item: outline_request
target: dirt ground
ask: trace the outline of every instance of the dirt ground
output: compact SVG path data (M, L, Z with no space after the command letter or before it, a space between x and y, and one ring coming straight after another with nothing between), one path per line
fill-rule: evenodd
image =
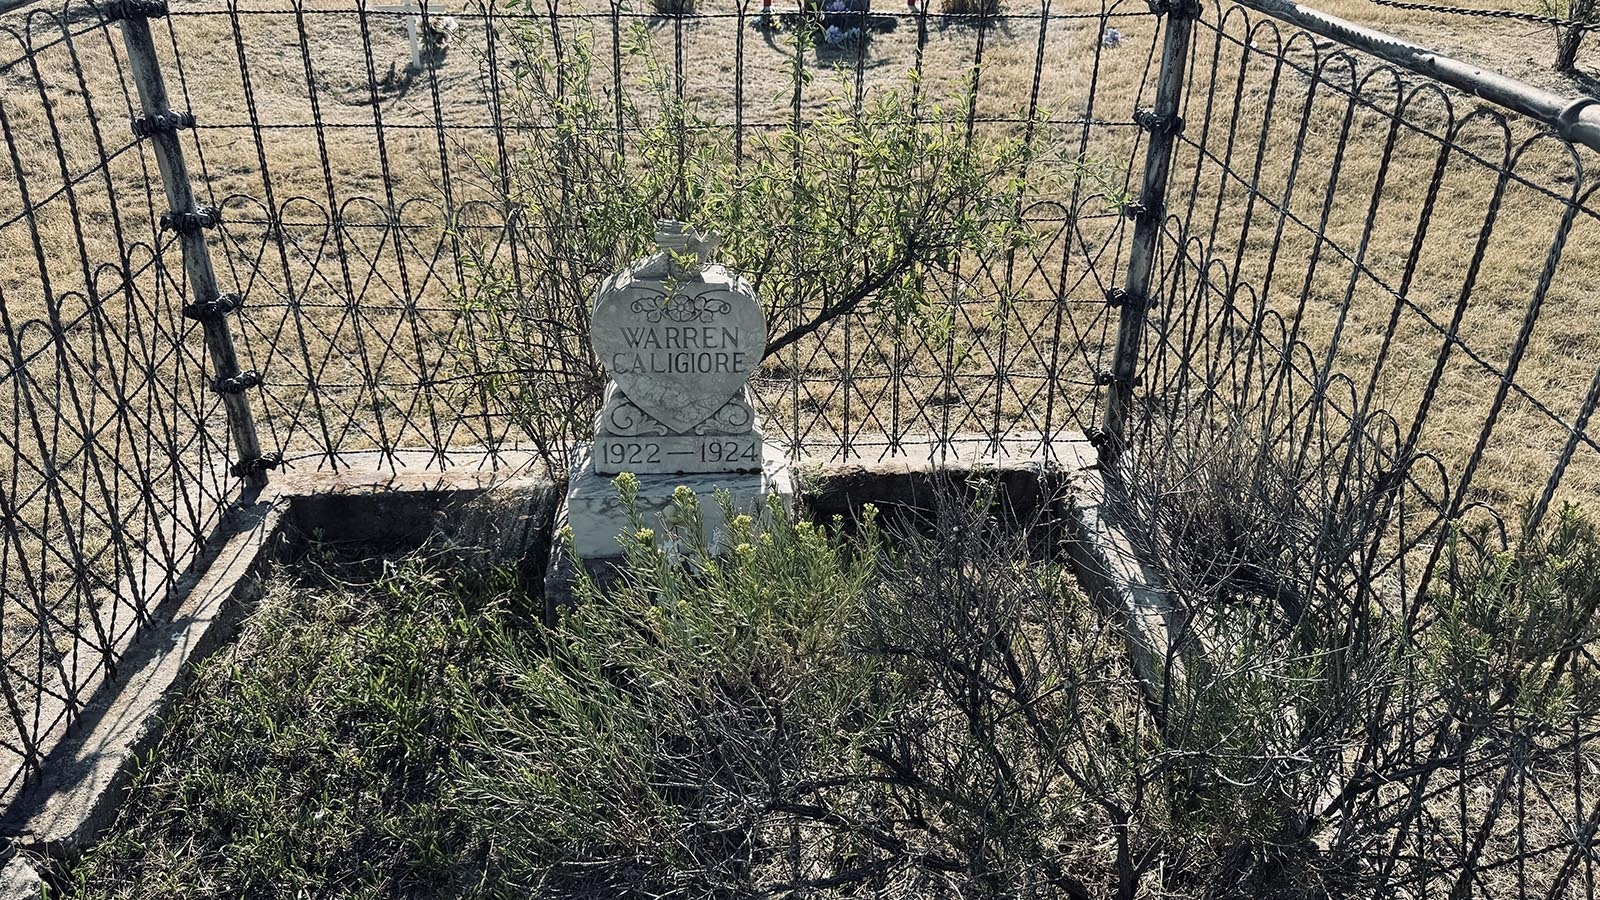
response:
M180 0L155 28L176 107L194 110L200 127L183 135L199 196L225 213L212 245L223 287L249 299L236 328L246 367L265 373L257 408L269 445L314 464L317 451L493 442L515 437L513 424L479 401L461 350L474 343L474 322L461 315L462 241L493 240L501 227L490 213L452 231L444 214L494 197L492 167L502 152L514 156L525 113L515 108L519 36L538 34L554 11L565 46L587 43L603 71L617 57L620 87L633 83L644 60L624 53L634 29L648 33L656 63L681 71L684 95L718 123L751 136L791 117L793 49L783 37L752 28L755 6L709 1L688 21L600 3L509 7L493 19L447 4L457 30L442 62L413 71L401 15L372 6L363 17L347 2L246 2L230 6ZM1404 431L1425 394L1437 394L1424 444L1452 466L1470 452L1528 304L1579 165L1546 146L1517 158L1459 329L1447 328L1495 192L1495 125L1470 123L1462 137L1480 156L1454 154L1431 206L1424 201L1444 121L1464 119L1473 104L1456 96L1448 113L1425 91L1385 156L1386 113L1351 106L1327 89L1307 104L1306 43L1291 44L1276 79L1265 31L1240 38L1237 16L1222 33L1200 28L1173 191L1185 231L1287 322L1323 368L1370 386ZM930 110L972 89L980 128L1010 130L1031 112L1049 117L1033 138L1061 164L1091 160L1108 174L1099 187L1033 192L1041 243L1020 261L984 261L1019 293L999 317L989 296L951 304L956 347L894 347L865 319L828 329L764 373L765 409L791 440L885 433L1091 428L1097 421L1113 323L1102 292L1120 281L1128 230L1114 206L1133 193L1140 142L1128 114L1151 99L1156 27L1142 4L1010 4L992 28L930 15L924 35L910 16L859 53L821 48L798 56L815 78L802 93L800 115L813 115L840 94L908 88L916 71ZM164 207L151 153L122 124L136 109L119 35L77 9L13 11L0 84L8 191L0 191L0 286L36 407L72 410L46 441L0 441L0 453L23 458L70 455L87 440L102 443L114 408L148 409L135 423L179 442L217 415L164 415L173 402L208 404L204 395L176 397L169 385L205 368L195 328L175 313L187 297L173 246L154 226ZM1584 275L1600 251L1589 212L1570 233L1533 342L1513 381L1511 421L1494 434L1479 498L1511 503L1538 490L1583 399L1598 346L1583 326L1597 312ZM1592 84L1593 68L1570 78L1547 70L1552 35L1526 24L1397 10L1362 0L1337 0L1327 10L1564 93ZM1591 502L1600 488L1600 467L1581 457L1565 486ZM1390 299L1404 283L1408 305L1386 350ZM1433 365L1445 345L1459 347L1433 392ZM113 387L87 375L110 364L125 374ZM1421 208L1429 215L1427 241L1412 254ZM45 467L21 465L21 482L43 483ZM26 399L13 383L0 403L15 411ZM118 262L138 274L124 291ZM74 399L62 383L89 381Z

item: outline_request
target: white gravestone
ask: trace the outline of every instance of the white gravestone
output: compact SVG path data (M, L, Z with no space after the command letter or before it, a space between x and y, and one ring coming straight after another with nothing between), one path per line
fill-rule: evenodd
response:
M672 491L685 484L699 497L708 547L721 553L722 515L713 494L728 490L738 511L759 517L769 494L777 493L787 502L792 494L785 452L764 442L747 385L765 351L768 330L760 303L750 284L724 267L706 262L719 243L669 219L658 222L658 252L609 279L598 291L591 322L591 346L611 379L596 423L595 442L575 461L567 512L577 554L587 560L621 555L616 538L630 528L611 478L625 471L640 476L639 509L649 526L671 507Z

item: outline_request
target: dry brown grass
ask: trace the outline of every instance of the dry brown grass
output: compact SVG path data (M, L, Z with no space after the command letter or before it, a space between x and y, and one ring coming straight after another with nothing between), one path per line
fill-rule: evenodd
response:
M501 422L453 429L471 392L443 390L419 399L415 383L455 371L444 360L469 334L453 312L461 279L439 208L486 198L474 158L495 152L500 115L489 99L506 96L517 62L502 38L491 67L484 19L464 17L449 59L425 73L410 72L399 18L356 15L345 2L249 2L233 8L187 3L157 28L174 90L202 121L188 148L202 196L225 207L229 223L214 244L225 283L248 294L252 309L239 326L248 365L266 372L271 386L258 405L271 443L295 451L489 440L505 432ZM1075 235L1052 234L1009 275L1023 299L996 317L990 297L955 306L960 347L919 349L911 372L890 372L897 351L856 324L831 330L786 361L769 391L771 412L819 430L979 430L1040 425L1049 402L1054 423L1093 425L1108 320L1099 304L1128 234L1119 218L1082 218ZM41 253L35 253L27 219L13 222L0 246L0 287L15 318L42 317L46 295L109 293L92 266L116 261L123 245L138 264L158 241L151 221L166 205L152 185L153 159L129 139L121 120L130 112L119 41L79 19L71 43L59 41L60 21L37 12L11 16L34 40L38 73L14 65L0 84L12 145L29 183ZM1136 134L1126 127L1080 127L1081 117L1120 122L1148 99L1155 21L1137 13L1108 20L1123 33L1120 48L1100 49L1098 7L1056 6L1047 22L1012 4L1009 17L988 30L936 20L920 55L914 22L874 38L865 57L819 49L803 57L821 76L804 92L803 112L814 113L838 92L904 87L916 66L931 102L964 93L976 59L978 115L1015 121L1034 105L1052 119L1035 138L1060 163L1083 155L1109 165L1112 189L1123 185ZM1239 278L1270 295L1274 309L1293 315L1305 293L1301 337L1315 349L1327 346L1346 294L1350 267L1329 254L1357 252L1385 128L1382 115L1361 113L1342 155L1318 270L1307 287L1301 262L1315 250L1314 232L1291 223L1278 235L1275 209L1294 159L1304 81L1291 74L1280 83ZM686 96L731 129L789 121L791 47L735 18L732 5L681 21L631 14L562 20L563 40L591 40L603 63L635 24L650 29L661 60L681 52ZM1475 296L1461 338L1488 359L1503 358L1547 246L1557 205L1515 184L1506 198ZM1575 232L1519 383L1569 418L1587 383L1583 323L1592 312L1580 281L1597 248L1586 217ZM1450 168L1408 298L1417 308L1447 317L1494 178L1487 167ZM1398 282L1438 142L1406 131L1398 141L1363 264L1390 287ZM1507 47L1537 47L1520 24L1492 24L1464 36L1438 30L1429 17L1346 0L1330 10L1414 37L1435 36L1450 51L1552 82ZM1315 226L1325 196L1343 102L1325 95L1310 113L1290 212ZM1334 368L1359 377L1373 365L1389 311L1386 293L1365 275L1353 287ZM1408 317L1384 370L1379 403L1402 414L1426 381L1440 340ZM1233 182L1217 202L1215 166L1204 167L1191 227L1207 233L1211 211L1221 209L1207 249L1231 265L1244 221L1244 190ZM1458 459L1471 445L1484 377L1450 368L1445 382L1468 396L1439 402L1440 453ZM1491 447L1488 497L1511 499L1531 491L1549 460ZM1245 80L1233 169L1247 179L1268 83L1259 57ZM1224 48L1209 149L1221 153L1236 51ZM1547 449L1551 430L1530 421L1524 402L1501 430ZM1205 32L1188 113L1193 139L1211 74ZM1526 159L1517 169L1539 185L1571 177L1545 159ZM140 281L145 295L184 290L171 271ZM137 314L172 317L179 300L165 296ZM1180 155L1176 212L1196 160ZM0 197L0 221L24 211L20 195ZM537 15L500 22L501 29L541 28ZM609 4L561 6L562 14L606 13ZM1078 197L1080 214L1104 213L1104 199ZM82 174L72 196L41 197ZM1071 194L1058 185L1037 199L1066 200ZM1592 495L1597 479L1577 477L1578 492ZM103 177L95 163L105 151L116 155ZM625 53L621 84L639 75ZM392 205L405 228L383 227ZM1057 299L1070 300L1057 333ZM347 224L330 230L329 208ZM793 388L790 374L816 379Z
M183 92L204 126L189 149L204 195L228 210L223 276L248 292L253 310L240 328L251 363L277 384L260 403L276 443L303 450L332 441L338 449L436 442L470 395L441 392L437 411L424 408L410 384L440 373L440 357L466 334L451 312L410 317L404 307L452 309L459 279L439 209L446 188L457 205L485 198L473 159L495 149L496 113L488 99L505 95L516 64L504 40L490 69L483 20L463 16L452 55L438 69L412 74L398 18L374 15L362 24L346 3L248 3L235 12L197 3L158 27L158 37L181 48ZM833 329L785 362L769 392L771 412L808 430L981 430L1042 424L1045 401L1072 425L1091 426L1106 324L1099 293L1120 277L1109 260L1127 236L1120 219L1085 218L1071 248L1060 239L1011 273L1024 299L997 318L990 298L958 306L954 373L943 377L945 347L918 349L910 372L889 371L896 351L858 324ZM1269 295L1272 308L1292 316L1305 298L1300 337L1321 353L1343 309L1346 322L1332 367L1365 381L1385 332L1391 298L1378 282L1398 284L1439 142L1406 129L1397 142L1363 263L1367 270L1350 289L1350 267L1336 252L1357 253L1387 127L1382 114L1359 112L1340 159L1339 183L1328 190L1343 102L1325 91L1309 113L1290 212L1313 228L1289 222L1279 236L1277 209L1295 159L1305 81L1291 74L1281 80L1238 278ZM1119 170L1134 148L1131 129L1095 126L1082 141L1081 116L1122 122L1134 106L1148 102L1154 20L1138 15L1109 20L1124 33L1121 47L1099 50L1097 9L1056 6L1043 24L1024 9L990 29L935 22L920 58L925 94L936 102L965 92L975 58L979 116L1013 120L1026 115L1039 52L1038 108L1054 120L1037 134L1060 162L1083 154ZM731 129L738 118L750 134L790 118L789 44L741 24L730 5L681 22L640 16L563 19L563 39L592 41L603 63L635 23L648 27L663 62L682 49L685 96ZM126 144L115 44L91 29L72 43L90 91L77 90L64 45L38 53L61 140L47 140L46 106L29 93L31 78L14 71L4 87L21 166L38 185L60 185L59 145L70 173L91 172L98 155L90 111L110 149ZM1462 341L1492 364L1505 358L1549 242L1560 205L1524 185L1510 187L1461 331ZM111 208L120 208L128 241L153 241L149 218L165 204L146 189L151 160L129 151L111 165L110 191L89 180L75 198L84 232L80 255L70 206L58 198L36 216L54 294L84 283L80 258L115 260ZM1576 227L1517 383L1570 419L1587 385L1588 342L1576 324L1593 314L1581 277L1597 250L1590 218ZM1416 308L1447 322L1495 177L1489 166L1451 163L1407 297ZM1436 36L1446 49L1558 87L1556 76L1540 73L1526 26L1499 23L1454 36L1425 16L1348 0L1329 9L1414 38ZM865 58L821 49L803 57L820 75L805 92L802 111L812 114L859 79L864 92L905 85L918 60L916 28L906 21L895 32L875 37ZM1523 400L1509 410L1486 459L1484 497L1504 502L1536 489L1560 435ZM1462 458L1474 443L1490 373L1473 371L1458 352L1447 370L1427 441L1449 460ZM1408 311L1380 378L1378 402L1404 421L1426 382L1443 339ZM1244 186L1231 182L1217 203L1215 165L1204 167L1191 227L1210 235L1209 216L1221 207L1210 253L1231 265L1244 222ZM40 268L29 241L12 240L0 252L0 285L14 311L42 307ZM1268 65L1257 58L1245 79L1233 170L1248 179L1268 86ZM1223 46L1209 149L1221 154L1238 50ZM1541 188L1570 186L1570 167L1547 153L1522 160L1516 171ZM1193 138L1211 73L1205 29L1188 114ZM1331 195L1325 238L1310 286L1304 278L1323 201ZM492 422L444 438L473 444L498 434ZM270 195L285 223L282 244L264 227ZM1441 118L1423 100L1406 119L1436 128ZM1588 465L1571 482L1582 497L1600 485ZM1177 210L1195 157L1180 155ZM1054 334L1056 298L1071 299L1060 335ZM561 6L563 14L605 13L608 4ZM327 208L340 209L347 226L338 234L326 225ZM381 228L392 202L408 229ZM640 74L624 53L624 86ZM1090 198L1077 211L1101 213L1104 202ZM1051 387L1039 380L1052 367L1063 374ZM880 407L898 402L898 427ZM539 28L531 17L503 27ZM813 378L794 390L787 375ZM319 388L307 398L307 370ZM1485 138L1466 141L1492 154Z
M190 148L192 166L204 159L202 195L224 206L229 223L213 248L227 251L223 275L249 294L252 310L239 327L251 364L277 383L260 401L273 443L301 451L331 442L336 449L433 443L439 439L412 386L437 372L441 353L463 334L448 312L412 318L401 307L452 309L459 280L438 208L447 184L455 205L485 199L474 158L495 150L496 115L487 98L505 95L516 66L502 41L496 67L487 66L481 20L463 18L456 50L443 67L426 73L405 72L405 42L397 18L373 16L366 33L344 3L295 13L287 4L249 4L235 16L198 6L170 20L172 38L182 50L184 83L203 128ZM1056 240L1037 271L1026 264L1014 277L1029 293L1019 315L994 318L990 298L960 306L957 321L971 359L952 380L938 377L945 347L928 351L910 382L891 377L880 361L895 352L854 325L814 347L797 349L788 367L823 383L770 391L776 415L851 421L852 430L980 430L996 405L1008 420L1037 399L1050 356L1079 357L1087 343L1100 352L1099 290L1082 259L1073 258L1064 291L1053 288L1066 240ZM683 47L685 94L711 117L752 137L790 118L789 68L793 52L783 36L767 36L719 10L681 24L641 17L564 20L563 40L591 40L604 62L630 26L647 26L662 59ZM1040 35L1037 20L1019 19L985 31L960 25L935 26L922 57L923 89L930 113L968 89L968 69L983 50L977 90L979 116L1014 120L1026 115ZM1060 18L1047 24L1038 106L1062 122L1041 130L1038 140L1078 152L1078 117L1108 85L1133 84L1146 65L1151 31L1148 17L1119 19L1129 44L1105 54L1095 75L1096 20ZM915 26L904 22L895 33L876 37L860 71L863 91L908 86L918 44ZM821 49L803 57L821 76L805 91L803 114L811 115L851 88L856 58ZM31 253L19 252L0 268L0 283L19 310L40 309L39 270ZM1037 338L1038 324L1055 318L1049 300L1059 293L1090 302L1081 340L1070 321L1058 347ZM1132 145L1129 131L1096 128L1081 149L1096 160L1125 160ZM50 244L71 247L73 216L59 203L38 218ZM110 181L125 208L127 185L143 190L147 160L132 152ZM29 145L22 166L39 179L61 181L48 147ZM910 384L901 425L875 409L885 391ZM73 281L77 253L60 253L44 262L55 281ZM84 256L115 259L109 233L88 229ZM109 48L99 62L84 62L89 81L116 83ZM1029 388L1000 391L995 370L1020 370L1035 379ZM1124 118L1131 94L1094 109L1099 118ZM269 195L285 223L280 240L265 229ZM1093 374L1085 361L1071 379L1074 405ZM84 150L82 167L92 166L94 142L81 134L62 138ZM141 235L164 202L142 196ZM456 442L481 443L493 424L454 434ZM327 208L340 209L348 226L336 234L327 228ZM379 228L392 202L406 229ZM640 76L638 61L625 58L622 84ZM320 417L332 422L327 435L309 424ZM743 66L727 51L743 40ZM16 133L36 131L37 122L17 122ZM440 392L451 407L471 399ZM444 421L462 417L454 407L438 414ZM319 387L307 398L307 371ZM347 309L359 297L359 316Z
M461 272L441 209L491 199L480 164L517 113L491 104L518 70L505 30L542 28L538 15L503 21L491 66L485 20L461 15L454 48L441 67L413 73L398 17L359 17L345 0L250 0L233 7L180 1L156 29L176 107L193 109L202 126L184 141L200 197L224 208L227 224L212 240L224 289L245 292L251 308L236 324L247 366L265 371L269 388L255 399L267 443L315 465L318 452L515 440L515 427L465 379L419 391L417 383L470 374L475 323L460 316ZM1028 201L1075 205L1076 230L1060 232L1061 206L1039 206L1041 245L1011 267L989 260L994 279L1019 290L1020 300L998 310L991 295L953 302L955 342L913 345L862 320L837 324L767 368L760 383L769 418L813 437L1044 428L1095 425L1111 330L1101 292L1118 283L1129 230L1106 196L1132 190L1137 131L1120 124L1149 99L1156 26L1139 5L1118 8L1119 47L1101 47L1099 6L1059 4L1041 21L1035 7L1006 2L1007 17L987 29L933 19L921 52L914 22L873 38L865 57L823 49L801 55L818 76L803 93L801 114L816 114L836 95L906 87L918 67L929 111L970 89L973 62L981 128L1012 131L1032 107L1049 117L1034 135L1049 173L1085 156L1104 165L1105 181L1077 185L1038 178ZM75 453L92 440L102 461L141 457L107 482L110 497L133 496L142 480L162 487L127 508L144 515L170 510L174 475L159 446L193 446L197 418L173 412L201 402L220 435L214 401L199 388L199 334L177 315L187 289L154 220L165 208L148 148L128 136L129 88L119 36L78 17L35 12L11 14L1 58L33 57L0 72L7 153L1 155L0 295L22 345L34 400L50 428L42 441L24 430L26 399L10 377L0 399L7 429L0 450L22 521L45 523L47 475L20 461L56 457L102 506L110 503ZM1293 320L1320 363L1340 336L1326 366L1366 387L1394 302L1440 141L1402 128L1382 182L1371 237L1361 246L1389 120L1360 109L1338 154L1345 101L1322 89L1300 128L1308 80L1286 69L1269 117L1270 60L1254 55L1242 84L1231 177L1180 149L1172 212L1273 309ZM1458 336L1489 368L1453 352L1420 441L1456 474L1473 447L1563 206L1577 176L1564 151L1547 143L1520 159L1501 208ZM650 30L658 59L671 66L681 48L684 93L712 119L750 135L791 118L791 45L740 22L732 3L705 4L691 20L661 19L587 0L559 12L601 16L562 19L562 39L592 41L603 68L635 23ZM1447 169L1374 398L1408 428L1444 340L1419 314L1448 322L1495 183L1494 167L1458 158ZM1577 413L1600 349L1590 324L1600 309L1587 279L1600 255L1600 226L1587 214L1576 224L1515 382L1568 422ZM1548 46L1516 23L1441 27L1439 20L1354 0L1335 0L1328 9L1564 91L1571 84L1541 69ZM1539 489L1565 436L1561 427L1514 393L1486 449L1473 496L1506 506ZM1198 142L1215 84L1206 149L1225 155L1239 49L1225 44L1216 70L1204 28L1188 108L1188 140ZM48 525L96 547L117 531L138 542L150 527L131 513ZM1565 493L1595 506L1600 478L1594 452L1580 447ZM1503 152L1488 123L1472 124L1459 143L1493 160ZM1438 99L1425 97L1404 114L1409 123L1438 130L1444 120ZM1266 141L1254 207L1245 190L1263 130ZM1285 208L1310 229L1277 215L1296 158L1296 188ZM137 277L126 295L117 271L124 251ZM475 215L478 239L500 227L494 214ZM624 56L623 85L639 76L640 61ZM89 312L96 327L57 329ZM143 369L158 373L123 381L107 376ZM1363 256L1358 276L1341 253Z
M1242 81L1242 101L1229 96L1238 85L1238 47L1224 40L1221 49L1202 48L1200 60L1219 63L1218 108L1240 111L1235 158L1250 159L1261 140L1267 148L1252 207L1247 168L1240 182L1222 178L1220 165L1207 161L1179 192L1180 203L1193 202L1192 233L1305 342L1319 367L1353 378L1356 398L1372 387L1374 408L1392 413L1404 435L1417 419L1441 353L1449 349L1419 435L1419 447L1440 457L1454 482L1477 443L1503 376L1515 382L1467 496L1507 511L1544 486L1594 375L1595 337L1585 325L1597 311L1589 275L1600 249L1600 221L1588 201L1567 236L1518 370L1510 374L1512 356L1564 213L1593 183L1581 181L1582 167L1594 165L1594 153L1548 139L1523 145L1536 131L1524 121L1502 122L1467 98L1401 91L1381 76L1364 85L1376 108L1356 108L1345 131L1346 98L1322 85L1307 106L1308 79L1284 76L1269 115L1270 62L1252 61ZM1600 469L1592 449L1580 447L1565 483L1566 496L1593 506L1600 486ZM1460 127L1430 207L1430 182L1452 121ZM1214 120L1205 148L1218 156L1226 156L1227 120ZM1328 81L1353 87L1354 78L1335 61L1326 67ZM1396 110L1401 120L1386 167L1382 162ZM1492 201L1502 167L1511 171L1496 210ZM1463 296L1467 300L1452 340L1448 327ZM1256 31L1257 46L1270 47L1271 35ZM1291 48L1289 57L1311 66L1310 57ZM1398 290L1405 294L1389 338ZM1209 65L1197 73L1204 89Z

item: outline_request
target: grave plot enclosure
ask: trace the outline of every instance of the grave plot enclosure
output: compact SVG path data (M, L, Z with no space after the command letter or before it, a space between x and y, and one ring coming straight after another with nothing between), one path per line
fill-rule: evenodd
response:
M635 366L686 358L695 377L751 376L732 408L760 420L760 439L729 426L735 457L770 442L792 457L849 462L984 451L1062 459L1070 441L1092 440L1105 470L1134 484L1186 485L1199 460L1270 461L1311 518L1363 521L1357 548L1319 544L1299 562L1305 585L1346 584L1364 609L1403 609L1420 640L1439 622L1432 586L1458 523L1480 524L1491 545L1558 514L1565 501L1600 509L1600 448L1590 432L1600 384L1592 275L1600 261L1594 170L1600 106L1512 81L1282 1L1002 4L996 14L947 14L937 3L854 11L871 40L814 43L786 9L737 0L678 14L617 2L365 4L341 0L73 0L12 8L0 19L0 334L0 766L8 799L43 771L50 751L231 528L229 507L277 477L471 465L493 475L533 458L562 471ZM719 230L722 255L760 298L767 333L760 359L741 359L747 336L690 328L600 347L587 330L602 281L646 254L658 216ZM1490 805L1465 809L1448 846L1418 848L1420 877L1471 885L1474 872L1518 870L1522 887L1552 896L1590 876L1595 803L1575 757L1548 790L1537 772L1507 768ZM1544 847L1501 852L1540 802L1560 826ZM612 420L610 469L629 465L628 425ZM1572 679L1593 661L1574 652ZM1406 786L1428 796L1431 774Z

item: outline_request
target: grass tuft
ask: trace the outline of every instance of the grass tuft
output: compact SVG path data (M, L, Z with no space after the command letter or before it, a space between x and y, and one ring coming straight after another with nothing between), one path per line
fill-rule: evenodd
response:
M452 796L462 728L459 707L491 683L480 661L491 643L503 638L512 579L497 573L482 577L422 556L391 562L356 563L315 556L304 566L276 571L258 612L250 619L237 646L204 664L184 697L169 711L161 739L136 776L131 793L111 832L60 878L61 895L87 898L375 896L454 895L476 879L483 843Z

